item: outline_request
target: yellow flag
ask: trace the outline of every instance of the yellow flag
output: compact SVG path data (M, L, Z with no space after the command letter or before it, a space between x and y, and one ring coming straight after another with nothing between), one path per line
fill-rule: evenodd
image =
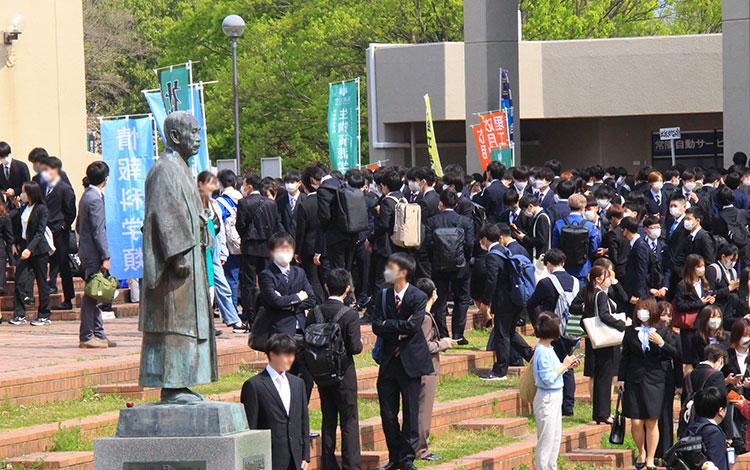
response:
M426 135L428 150L431 160L433 169L438 177L443 177L443 171L438 152L434 130L429 94L425 94L424 99L426 107Z

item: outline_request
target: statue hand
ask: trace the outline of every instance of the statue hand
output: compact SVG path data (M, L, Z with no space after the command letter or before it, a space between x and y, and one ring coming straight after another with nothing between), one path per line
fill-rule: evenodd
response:
M174 261L174 269L175 275L181 278L186 278L190 273L190 268L188 263L184 256L178 256Z

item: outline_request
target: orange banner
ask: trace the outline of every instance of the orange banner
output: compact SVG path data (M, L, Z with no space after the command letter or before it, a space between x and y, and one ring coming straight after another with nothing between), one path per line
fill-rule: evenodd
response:
M486 170L487 165L491 162L491 155L486 136L482 125L475 125L471 126L473 131L478 154L482 168L482 171Z
M497 111L486 115L480 116L480 121L487 139L487 144L490 151L506 148L510 147L507 120L507 116L505 111Z

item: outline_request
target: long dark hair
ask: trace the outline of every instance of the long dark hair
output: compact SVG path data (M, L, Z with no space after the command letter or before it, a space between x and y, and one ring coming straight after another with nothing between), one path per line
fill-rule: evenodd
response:
M709 344L710 332L708 326L708 322L714 312L718 312L721 319L722 315L721 309L715 305L707 305L700 310L697 320L697 335L700 342L705 346ZM715 337L718 341L723 341L725 336L723 326L718 327Z
M705 265L704 259L700 255L694 254L689 254L685 259L682 282L684 283L687 291L693 288L693 284L695 281L695 270L701 263ZM705 276L701 279L704 289L708 287Z
M602 266L592 266L588 274L588 281L586 285L584 309L588 311L593 311L593 307L596 300L597 286L597 279L602 276L609 277L610 275L609 269Z
M22 188L22 192L26 192L28 199L28 205L45 204L44 198L42 194L41 187L37 183L33 182L28 182L23 184Z

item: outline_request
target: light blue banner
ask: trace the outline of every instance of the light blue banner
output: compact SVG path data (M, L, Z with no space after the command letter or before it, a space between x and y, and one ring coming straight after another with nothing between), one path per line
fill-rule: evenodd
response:
M105 191L107 235L111 259L111 274L118 279L141 278L143 273L142 236L141 228L143 224L145 199L144 189L146 177L154 162L154 144L153 121L151 117L101 120L101 139L103 160L110 166L110 175Z
M193 113L197 121L201 127L200 135L201 139L201 145L197 154L194 158L191 166L194 175L206 170L210 170L210 163L208 151L207 135L204 116L203 101L203 95L200 86L191 86L193 109ZM154 117L158 131L162 139L162 142L166 143L166 138L163 131L163 123L167 116L162 97L159 91L144 92L147 103Z

